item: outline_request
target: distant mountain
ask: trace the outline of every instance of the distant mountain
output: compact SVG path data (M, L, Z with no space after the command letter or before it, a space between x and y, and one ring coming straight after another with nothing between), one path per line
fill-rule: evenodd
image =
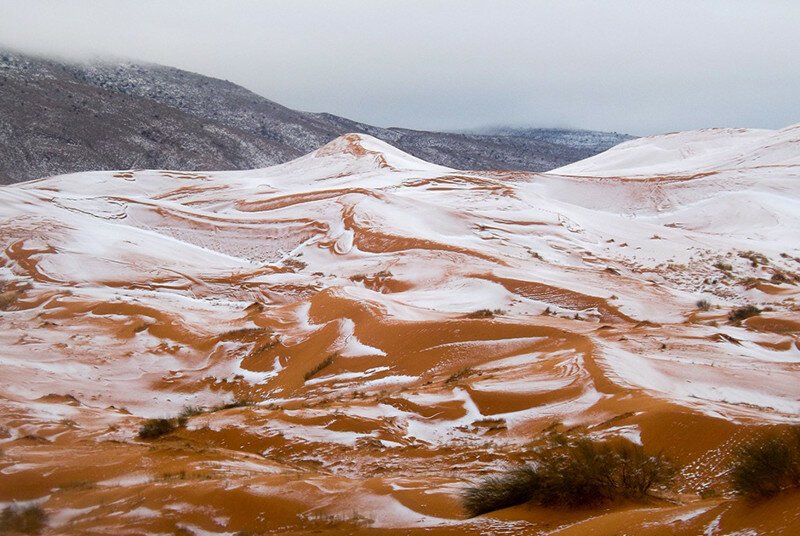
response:
M519 137L534 140L539 140L575 149L583 149L594 154L605 151L619 144L637 138L631 135L611 132L576 129L550 128L524 128L496 127L492 128L481 129L474 132L478 134L496 136Z
M588 143L582 131L514 131L506 129L484 133L444 133L377 127L325 113L309 113L289 109L233 83L177 69L153 64L115 63L68 64L9 52L0 52L0 183L12 183L45 176L88 170L141 168L202 169L242 169L264 167L294 159L348 132L369 134L425 160L455 168L481 170L494 169L544 171L580 160L606 149L616 134L596 133L603 143Z

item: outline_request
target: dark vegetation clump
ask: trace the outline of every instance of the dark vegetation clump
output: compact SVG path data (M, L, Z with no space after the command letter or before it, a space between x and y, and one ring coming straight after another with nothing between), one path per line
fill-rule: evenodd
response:
M722 262L721 261L714 264L715 265L713 266L722 271L728 272L732 271L733 268L731 264Z
M155 439L169 434L175 431L180 427L184 426L186 422L186 417L180 417L176 418L163 418L149 419L145 420L139 430L138 435L139 439Z
M0 513L0 533L10 533L39 534L46 525L48 517L46 512L38 505L21 506L11 505L3 509L2 513Z
M453 383L470 376L474 374L475 371L469 367L466 367L459 370L448 377L445 381L446 385L447 384Z
M697 308L701 311L709 311L711 308L711 304L708 300L702 299L696 302L696 304Z
M740 307L734 309L729 313L728 317L731 322L736 322L755 316L759 315L762 311L757 307L753 305L748 305Z
M237 399L220 405L214 406L210 411L218 411L235 408L252 406L255 405L255 402L249 399L243 398L237 398Z
M194 416L204 413L204 408L197 406L185 406L179 415L178 419L187 419Z
M744 258L750 261L753 268L757 267L760 265L765 265L769 264L769 259L763 254L752 251L747 251L745 252L740 252L738 257Z
M333 363L335 356L334 354L328 356L304 374L304 380L307 381L312 378L321 371L329 366Z
M655 488L665 487L672 481L675 471L671 462L662 454L647 454L641 446L626 442L614 443L593 441L585 438L572 441L562 440L539 450L529 464L518 467L496 476L489 477L466 490L462 497L462 503L469 515L473 516L519 504L530 503L548 507L591 507L622 498L641 500L650 494Z
M773 274L770 279L772 283L779 284L787 283L788 282L788 278L782 273L778 272Z
M767 498L787 489L800 488L800 424L782 432L768 432L760 435L736 451L730 473L731 483L736 492L751 498Z
M501 315L505 313L502 309L497 309L493 310L487 309L481 309L467 314L467 318L472 319L492 318L496 315Z
M523 465L509 470L499 475L487 477L478 483L466 489L462 496L462 505L471 517L496 510L526 503L533 500L536 494L536 490L542 486L542 479L536 470L531 465Z

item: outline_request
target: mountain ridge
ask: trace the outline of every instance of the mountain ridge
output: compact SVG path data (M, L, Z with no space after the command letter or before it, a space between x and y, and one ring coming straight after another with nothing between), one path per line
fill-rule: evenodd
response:
M233 83L161 65L133 63L70 63L33 57L10 51L0 52L0 184L65 173L102 169L249 169L277 164L300 156L347 132L360 132L380 138L424 160L459 169L495 169L543 171L591 156L605 149L606 145L590 148L519 136L419 131L405 128L382 128L326 113L297 112Z

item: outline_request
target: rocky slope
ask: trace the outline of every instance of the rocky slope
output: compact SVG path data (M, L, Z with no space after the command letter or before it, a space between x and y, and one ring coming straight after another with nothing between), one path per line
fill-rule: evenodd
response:
M105 169L246 169L281 163L300 156L347 132L367 133L432 162L463 169L501 169L543 171L596 154L609 146L570 142L556 136L535 138L503 134L491 135L440 133L376 127L328 114L307 113L289 109L232 83L176 69L150 64L67 64L0 51L0 183L9 183L73 171Z
M0 347L0 501L40 505L50 516L45 534L123 533L254 534L358 533L503 534L786 534L800 531L800 496L791 493L756 505L731 495L725 475L731 452L762 425L796 422L798 413L800 237L799 125L779 131L699 131L634 140L595 158L547 173L467 172L427 163L368 135L348 134L299 159L266 169L226 172L131 171L78 173L0 188ZM666 453L681 467L673 493L645 504L614 504L598 510L567 511L521 506L466 520L458 496L468 483L518 461L552 432L626 439ZM185 426L155 441L136 437L145 417L173 417L189 406ZM741 322L728 322L729 310L749 303L765 311Z

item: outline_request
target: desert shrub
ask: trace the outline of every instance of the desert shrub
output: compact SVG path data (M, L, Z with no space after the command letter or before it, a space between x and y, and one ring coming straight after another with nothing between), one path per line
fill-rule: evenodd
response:
M456 382L473 374L474 374L474 370L468 367L466 367L459 370L448 377L445 381L447 384Z
M750 260L752 267L758 267L761 263L761 265L765 265L769 264L769 259L763 254L752 251L748 251L744 252L740 252L738 256L746 259Z
M194 416L202 414L204 412L204 408L197 406L184 406L178 418L184 420Z
M711 308L711 303L707 300L703 299L696 301L696 307L701 311L709 311Z
M255 405L255 402L249 399L243 398L238 398L230 402L215 406L212 410L217 411L228 409L251 406Z
M721 261L714 264L715 265L713 266L722 271L728 272L732 271L733 268L731 264L722 262Z
M154 419L146 419L138 431L138 437L142 439L153 439L167 435L173 432L185 424L185 418L158 418Z
M789 279L782 273L775 273L770 277L771 282L778 284L786 283Z
M541 484L539 475L535 469L527 464L513 469L499 475L487 477L477 484L466 489L462 495L462 505L471 517L492 511L525 503L531 501L534 497L535 491Z
M4 309L10 306L17 300L21 293L19 291L11 290L13 291L0 292L0 309Z
M491 309L481 309L467 314L467 318L472 319L492 318L496 315L501 315L506 313L501 309L489 310Z
M310 379L323 370L332 364L334 359L335 355L329 355L315 366L304 374L304 380L306 381Z
M38 534L46 525L48 516L44 510L38 505L21 506L12 505L5 507L0 515L0 533L13 533Z
M625 442L618 443L598 442L585 439L551 444L536 452L531 463L511 470L498 476L492 476L467 489L462 496L462 504L471 516L477 515L501 508L529 502L543 506L566 507L583 507L594 506L620 498L641 499L648 495L654 488L665 486L671 482L675 472L671 462L661 454L647 454L642 447Z
M730 321L735 322L740 321L753 316L759 315L761 313L761 309L753 305L748 305L740 307L734 309L729 313L728 317Z
M768 433L762 434L736 451L730 474L731 484L737 493L753 498L765 498L776 494L785 489L800 487L800 426L796 426L782 433Z

